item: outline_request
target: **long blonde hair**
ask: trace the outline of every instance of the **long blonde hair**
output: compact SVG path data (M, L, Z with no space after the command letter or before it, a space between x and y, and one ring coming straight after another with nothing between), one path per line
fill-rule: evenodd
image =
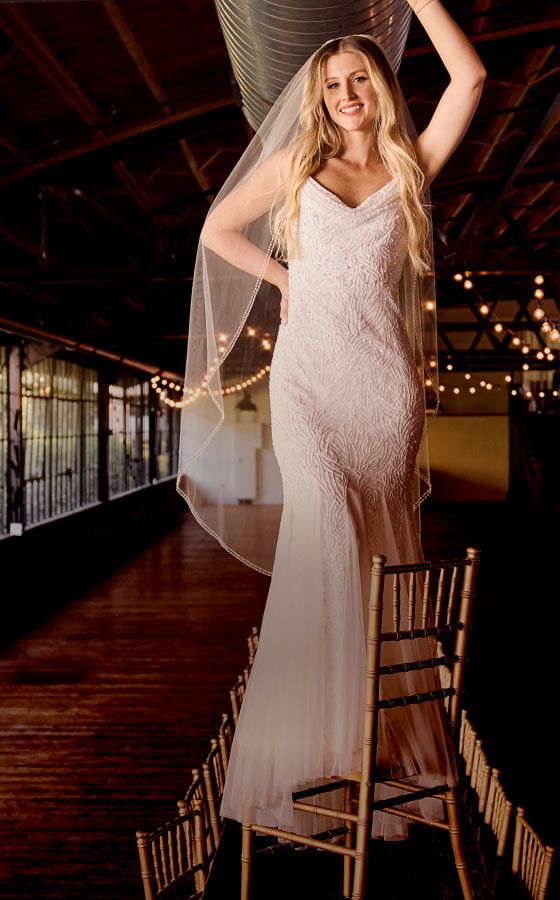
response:
M426 211L430 206L423 200L424 174L417 162L414 147L406 131L402 97L396 77L383 52L373 41L362 35L349 35L329 42L313 54L304 88L299 117L301 130L291 147L287 168L287 183L289 187L281 204L272 209L270 215L271 229L276 241L276 255L287 261L298 253L295 226L300 214L300 192L305 180L320 169L325 159L336 157L343 144L342 131L331 118L324 103L322 88L322 63L343 50L357 53L363 61L377 95L378 107L372 128L372 139L376 139L377 148L382 161L397 183L407 228L410 258L414 269L420 274L430 269L428 246L431 224Z

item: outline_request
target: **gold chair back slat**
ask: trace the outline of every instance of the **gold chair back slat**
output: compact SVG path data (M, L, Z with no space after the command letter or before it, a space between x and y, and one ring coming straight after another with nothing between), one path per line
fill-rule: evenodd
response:
M408 630L411 631L414 627L416 616L416 600L417 588L415 574L414 572L409 573L408 600Z
M446 619L446 623L450 624L453 618L454 613L457 600L457 595L460 582L459 581L459 568L455 565L452 570L451 583L450 582Z
M400 615L401 595L399 574L395 574L393 577L393 588L392 592L393 600L392 599L393 607L393 624L395 633L400 631Z
M439 572L434 618L434 623L438 628L441 624L441 615L443 603L445 584L445 569L441 568Z
M432 570L428 569L426 573L424 584L422 607L421 627L426 629L428 620L429 612Z

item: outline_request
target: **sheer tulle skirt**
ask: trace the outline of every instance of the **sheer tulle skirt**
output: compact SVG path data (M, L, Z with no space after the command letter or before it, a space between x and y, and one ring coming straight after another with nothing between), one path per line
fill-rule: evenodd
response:
M292 809L292 792L360 768L367 617L372 553L384 553L389 564L424 560L412 513L405 504L388 503L382 492L367 495L367 485L333 472L337 489L325 492L323 483L292 484L285 497L275 560L257 651L236 729L220 812L225 817L292 829L308 835L333 826L333 822ZM447 734L442 703L430 703L381 712L378 765L388 777L406 777L423 785L456 783L455 757ZM382 681L383 696L414 693L439 688L439 676L432 670L385 677ZM406 819L376 811L372 836L390 840L407 837ZM383 645L382 663L400 662L414 655L411 643L394 643ZM442 801L430 799L407 805L410 810L431 819L442 818ZM321 795L321 804L342 807L341 790ZM392 628L391 597L386 597L384 631ZM426 657L435 650L429 638L415 644ZM378 784L376 797L392 796L394 790ZM406 589L402 597L402 622L408 622Z

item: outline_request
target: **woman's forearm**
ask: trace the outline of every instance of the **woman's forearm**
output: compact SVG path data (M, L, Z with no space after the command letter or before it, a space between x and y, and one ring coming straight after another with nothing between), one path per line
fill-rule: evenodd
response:
M257 277L261 276L265 280L282 290L286 289L288 282L288 270L275 260L269 257L259 248L238 231L219 229L206 232L202 230L201 239L203 244L236 267Z
M440 0L407 0L432 42L451 78L465 83L471 80L475 83L485 76L485 68L481 59L468 38L447 11Z

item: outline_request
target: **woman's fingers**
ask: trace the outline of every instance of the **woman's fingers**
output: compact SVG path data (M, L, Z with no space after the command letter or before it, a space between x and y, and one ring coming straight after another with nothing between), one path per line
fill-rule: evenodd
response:
M280 312L280 319L282 324L285 324L287 322L288 314L288 296L283 294L281 299Z

